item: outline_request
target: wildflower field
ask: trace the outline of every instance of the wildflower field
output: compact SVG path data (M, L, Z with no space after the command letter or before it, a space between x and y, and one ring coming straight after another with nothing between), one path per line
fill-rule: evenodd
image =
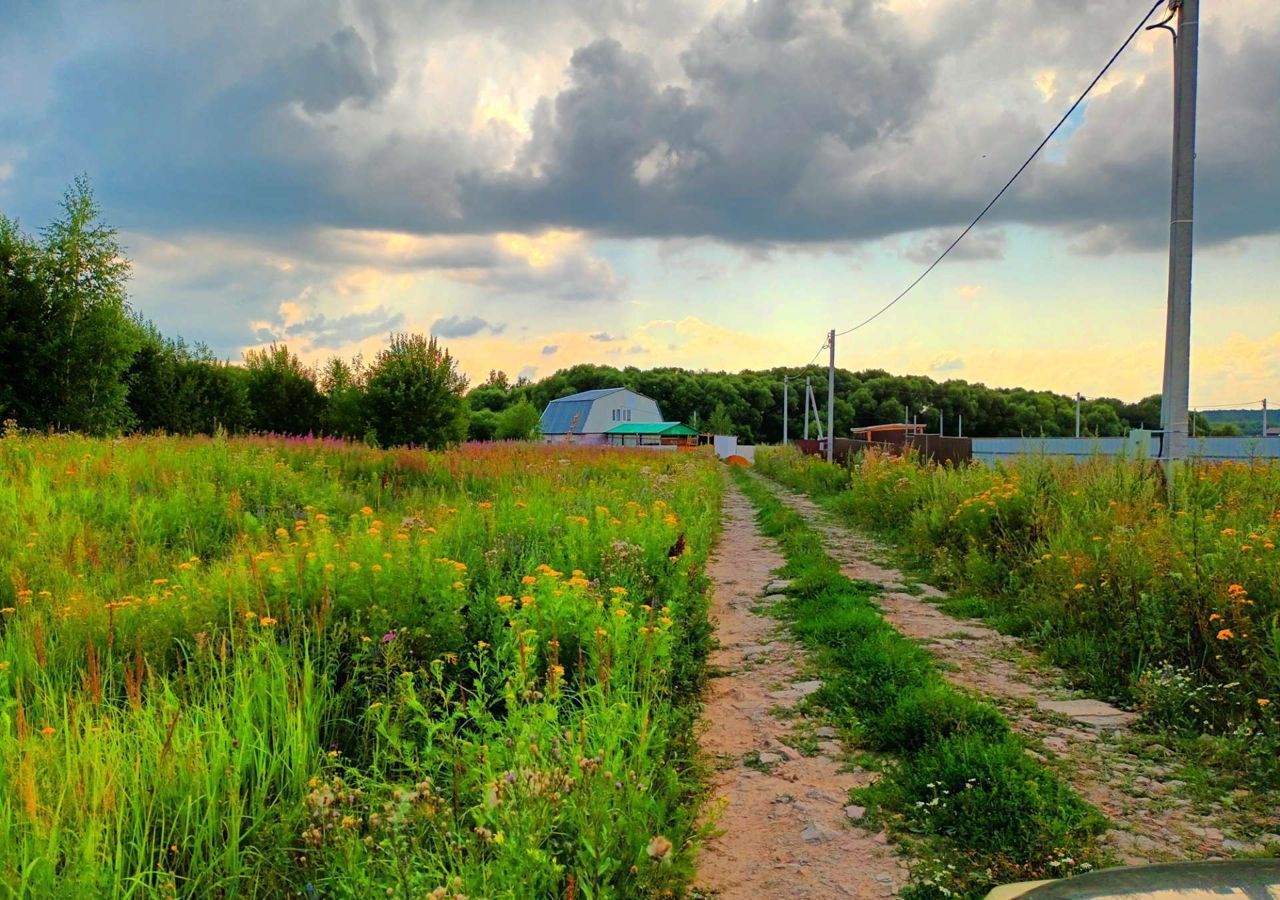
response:
M1132 704L1142 712L1147 726L1201 742L1204 753L1262 783L1280 785L1280 484L1280 467L1267 464L1189 464L1177 470L1171 504L1161 469L1148 461L1098 458L1084 463L1036 456L989 468L977 465L954 468L868 453L858 456L847 469L784 450L761 454L759 469L780 482L806 492L902 550L908 562L954 590L953 611L986 617L1003 630L1029 637L1086 690Z
M687 883L700 834L693 729L710 634L702 569L717 527L722 480L710 460L693 454L634 454L510 445L435 454L314 441L9 436L0 450L0 894L35 897L268 897L644 897L678 891Z

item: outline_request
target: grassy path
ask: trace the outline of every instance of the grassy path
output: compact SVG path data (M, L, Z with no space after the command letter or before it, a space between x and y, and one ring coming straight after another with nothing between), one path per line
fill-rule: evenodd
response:
M1030 740L1035 755L1051 767L1083 797L1107 815L1112 824L1101 845L1126 864L1171 860L1228 857L1252 847L1248 835L1265 829L1266 822L1256 822L1213 801L1192 802L1172 753L1155 738L1132 730L1133 716L1108 704L1071 693L1062 674L1017 641L971 620L952 617L928 600L942 599L943 593L925 584L909 585L901 572L884 562L887 550L853 531L807 497L760 478L780 501L803 517L822 537L825 547L847 577L876 586L875 600L886 620L906 636L916 639L937 659L947 681L987 698L1002 711L1014 731Z
M731 486L725 498L720 545L707 570L714 587L711 613L715 621L718 646L711 658L713 677L704 717L703 748L715 770L710 787L721 809L719 833L701 852L697 887L723 900L769 897L809 898L893 896L906 882L908 873L884 835L853 826L847 811L849 789L868 786L873 774L843 766L844 750L832 729L796 719L797 704L820 684L806 673L806 654L768 609L782 598L766 592L785 561L774 543L761 535L751 504L738 488Z

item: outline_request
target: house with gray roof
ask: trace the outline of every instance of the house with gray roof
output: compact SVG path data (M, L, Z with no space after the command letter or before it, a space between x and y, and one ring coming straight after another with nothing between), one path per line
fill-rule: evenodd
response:
M662 424L663 419L656 401L634 391L620 387L585 391L551 401L541 415L540 428L544 441L551 443L607 444L609 440L606 435L613 429L626 423L641 424Z

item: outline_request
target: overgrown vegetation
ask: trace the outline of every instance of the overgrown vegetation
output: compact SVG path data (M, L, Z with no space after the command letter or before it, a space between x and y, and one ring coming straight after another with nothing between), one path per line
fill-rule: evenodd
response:
M718 525L720 475L701 455L643 455L497 445L445 453L389 452L317 440L32 437L11 435L0 445L0 892L20 897L609 897L660 896L687 884L700 833L693 733L709 633L702 568Z
M757 508L764 531L778 540L788 563L783 573L794 581L782 611L794 633L811 648L824 685L814 697L866 748L893 754L880 780L871 788L854 792L854 799L873 807L905 841L918 843L915 855L923 860L916 869L910 896L980 896L994 884L1033 878L1063 876L1093 867L1101 858L1095 842L1106 823L1099 814L1027 754L995 707L955 690L941 677L928 653L887 624L871 602L872 588L850 581L823 549L819 535L751 475L738 469L734 476ZM948 861L937 866L928 861L941 858Z
M956 604L965 614L984 615L1003 630L1026 636L1089 691L1137 704L1149 726L1186 736L1212 735L1222 760L1264 783L1280 784L1280 725L1275 702L1280 696L1280 558L1275 550L1280 529L1280 469L1265 463L1188 464L1177 469L1173 509L1168 506L1162 470L1143 461L1098 458L1084 463L1035 456L999 466L951 468L870 454L855 459L851 470L779 450L760 454L760 469L775 479L819 498L860 526L890 539L913 563L958 592Z

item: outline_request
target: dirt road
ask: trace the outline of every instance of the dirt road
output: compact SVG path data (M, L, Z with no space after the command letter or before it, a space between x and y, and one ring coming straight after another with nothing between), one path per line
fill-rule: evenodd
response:
M797 703L819 686L806 675L804 650L786 636L785 628L768 614L768 606L782 598L767 593L775 571L785 561L757 528L751 503L731 483L725 498L723 537L707 571L714 583L712 611L720 647L712 655L713 678L705 711L702 746L716 770L712 785L713 797L718 798L720 835L702 850L696 888L723 900L756 900L767 897L808 898L893 897L907 881L908 872L884 834L868 832L857 826L860 809L848 806L847 790L867 784L871 773L843 770L843 750L830 729L818 729L817 753L805 756L787 744Z

